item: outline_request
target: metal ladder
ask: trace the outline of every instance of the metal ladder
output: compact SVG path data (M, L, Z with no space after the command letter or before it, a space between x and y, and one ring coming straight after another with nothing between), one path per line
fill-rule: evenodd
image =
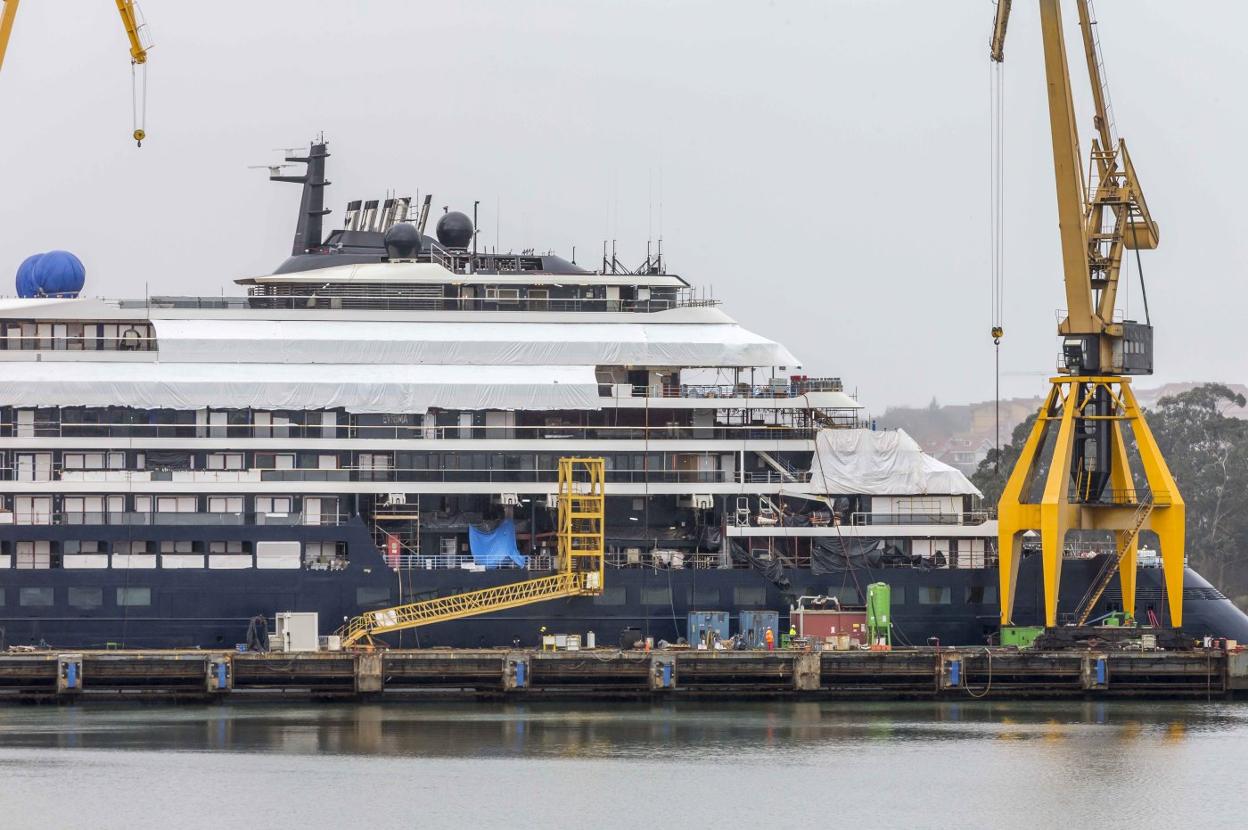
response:
M1112 580L1126 552L1135 541L1144 523L1150 515L1154 505L1153 497L1151 492L1145 495L1137 505L1131 526L1128 530L1121 532L1117 553L1109 557L1097 578L1085 594L1076 612L1076 626L1085 626L1096 604ZM1134 609L1124 609L1133 616Z

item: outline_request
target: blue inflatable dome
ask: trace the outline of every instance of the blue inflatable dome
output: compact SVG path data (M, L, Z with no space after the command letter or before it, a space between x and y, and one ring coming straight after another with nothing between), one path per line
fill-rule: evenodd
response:
M59 249L29 257L19 266L16 283L19 297L76 297L85 285L85 268L80 260L72 253Z

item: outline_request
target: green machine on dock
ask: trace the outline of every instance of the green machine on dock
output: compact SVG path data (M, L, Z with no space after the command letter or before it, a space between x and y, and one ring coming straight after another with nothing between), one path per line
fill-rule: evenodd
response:
M1032 648L1035 642L1045 631L1044 626L1003 626L1000 630L1000 646L1015 647L1022 649Z
M867 623L869 642L870 647L885 645L891 648L891 590L889 584L882 582L877 582L867 585Z

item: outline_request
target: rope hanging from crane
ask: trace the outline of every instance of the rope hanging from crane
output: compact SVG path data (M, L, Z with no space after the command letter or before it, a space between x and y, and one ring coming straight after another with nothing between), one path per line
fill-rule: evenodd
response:
M145 128L147 96L147 51L152 47L148 38L149 32L140 8L133 0L115 0L130 44L132 79L132 136L140 148L146 135Z
M997 11L990 44L989 85L989 174L991 335L994 347L994 404L995 408L994 457L994 473L1000 474L1001 437L1000 418L1000 346L1004 333L1004 119L1005 94L1003 45L1012 0L997 0Z

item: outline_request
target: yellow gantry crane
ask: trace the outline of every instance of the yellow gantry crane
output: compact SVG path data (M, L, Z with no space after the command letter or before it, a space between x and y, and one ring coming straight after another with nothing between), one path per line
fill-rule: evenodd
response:
M137 5L131 0L115 0L129 41L132 73L133 137L140 146L145 136L146 82L146 65L150 44L145 42L146 28ZM20 0L0 0L0 68L3 63Z
M1091 0L1075 0L1094 103L1094 131L1086 177L1081 158L1059 0L1038 0L1047 87L1067 312L1057 329L1062 343L1060 368L998 504L1001 624L1011 624L1023 532L1034 530L1041 534L1046 626L1056 626L1062 558L1066 534L1072 530L1112 531L1117 550L1074 614L1082 625L1117 569L1125 613L1134 617L1136 554L1139 531L1150 528L1159 538L1171 624L1181 627L1184 566L1184 502L1132 391L1129 376L1153 373L1153 336L1144 293L1145 323L1126 321L1115 315L1124 252L1156 248L1160 238L1123 139L1115 138ZM999 0L989 53L992 60L1002 61L1011 1ZM1130 427L1146 487L1137 486L1124 429Z
M605 467L603 458L564 457L559 460L558 491L557 568L552 575L480 590L372 611L349 620L338 631L343 647L374 644L377 636L436 623L445 622L560 598L597 595L602 592L605 572L604 526L605 522Z

